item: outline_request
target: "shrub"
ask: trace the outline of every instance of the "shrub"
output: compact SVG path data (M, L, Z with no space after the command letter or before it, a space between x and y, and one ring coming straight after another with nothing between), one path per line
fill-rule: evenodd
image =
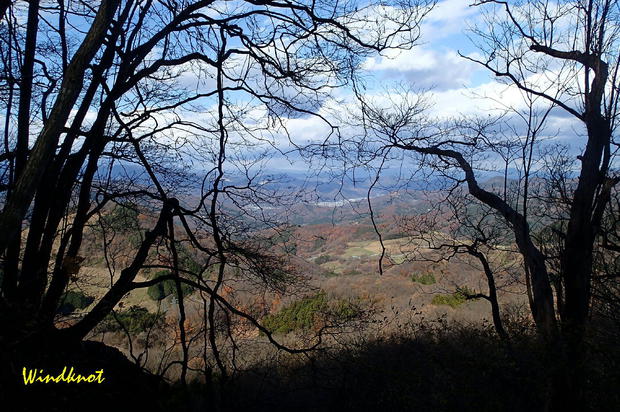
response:
M65 315L75 312L76 309L83 309L87 307L94 301L94 297L86 295L79 291L68 291L62 296L61 303L57 310L57 313Z
M335 258L331 256L326 254L327 255L322 255L316 258L314 262L318 265L321 265L328 262L336 260L335 259Z
M360 315L361 311L359 307L353 303L343 299L329 301L324 291L321 291L316 294L302 299L287 306L275 314L269 315L264 318L262 323L264 327L273 333L280 334L284 334L298 330L310 330L315 327L318 323L328 319L338 322L343 322L354 318Z
M432 300L432 304L437 305L448 305L454 308L459 306L466 301L466 297L456 293L451 294L443 294L435 295Z
M327 243L327 239L323 237L316 237L314 241L313 248L313 250L316 250L322 247Z
M309 330L314 326L317 315L324 313L327 309L327 300L326 293L323 290L315 295L304 298L287 306L275 314L266 316L263 320L263 326L271 332L279 334L285 334L295 330Z
M343 272L343 275L348 276L354 276L361 275L364 273L356 269L352 268L353 269L348 269Z
M154 327L164 319L156 314L148 312L146 308L135 305L124 311L120 311L115 314L108 314L95 330L99 332L118 332L123 330L123 327L133 335L146 331Z
M466 302L468 300L472 300L472 297L475 293L467 287L459 287L454 293L450 294L440 294L434 296L431 303L435 305L448 305L455 308Z
M136 209L135 205L129 204L126 205L118 204L107 214L103 216L104 223L115 232L139 231L140 229L138 217L139 215Z
M172 279L162 281L151 286L147 288L147 293L151 299L156 300L162 300L169 296L173 294L176 296L176 282ZM191 294L193 292L193 288L189 285L183 283L181 285L181 289L184 296ZM155 274L151 279L156 279L160 277L169 275L171 272L163 270L165 271L160 271Z
M432 273L426 273L421 275L413 274L410 279L414 282L419 283L423 285L429 285L434 284L436 283L436 279Z
M180 268L191 272L196 274L201 273L202 267L196 260L194 256L187 248L182 245L178 245L177 248Z
M337 320L342 321L353 319L357 317L362 313L360 307L349 301L342 299L338 299L333 306L333 313Z

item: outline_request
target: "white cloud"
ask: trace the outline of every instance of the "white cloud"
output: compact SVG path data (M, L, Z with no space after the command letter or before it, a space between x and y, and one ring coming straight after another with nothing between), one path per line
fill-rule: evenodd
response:
M387 51L383 56L379 56L368 58L364 64L364 69L372 71L383 70L393 70L403 72L414 70L421 70L434 68L437 63L436 52L419 47L411 50L398 50L392 49Z
M422 25L421 31L423 40L428 41L437 41L453 35L461 35L466 26L479 16L479 12L478 8L470 6L470 2L463 0L443 0L437 4L435 8L429 14Z
M393 51L383 56L378 56L367 60L363 66L367 71L384 72L385 77L392 78L396 75L421 88L427 89L444 90L455 89L471 85L474 74L482 69L477 65L461 57L454 50L446 49L432 49L422 46L412 50L400 51Z
M434 9L426 17L421 27L422 44L410 50L389 50L378 56L368 58L364 63L364 68L385 78L392 79L398 77L402 80L413 83L421 88L441 91L461 88L473 84L475 74L481 70L479 66L460 57L457 50L462 50L468 54L471 47L465 36L465 31L469 25L473 25L480 15L478 8L469 6L465 0L445 0L438 3Z

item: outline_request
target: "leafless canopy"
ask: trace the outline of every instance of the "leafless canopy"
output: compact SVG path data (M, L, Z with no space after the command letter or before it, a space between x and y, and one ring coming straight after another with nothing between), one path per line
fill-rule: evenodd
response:
M426 0L359 3L347 1L200 1L106 0L101 2L36 0L28 2L3 2L0 17L0 88L3 128L3 151L0 157L1 190L0 237L2 276L0 303L2 328L12 345L43 334L51 339L82 339L90 333L130 291L170 280L176 282L185 378L190 337L185 329L183 283L200 291L205 304L204 335L223 374L225 369L216 345L215 312L241 318L263 331L276 346L292 351L276 342L255 317L226 300L224 292L228 273L240 273L262 288L281 289L294 274L285 259L266 243L268 230L277 230L285 221L268 213L269 206L286 206L288 199L269 185L275 180L261 171L268 160L267 149L288 141L287 118L318 115L323 99L333 89L347 85L355 76L364 57L389 48L410 48L419 36L419 22L434 4ZM148 228L110 272L110 286L86 315L60 330L53 322L59 302L68 286L79 281L86 236L114 210L114 205L137 212L139 226ZM167 269L170 274L154 279L140 280L145 267ZM180 263L188 249L200 256L191 268ZM113 243L109 235L103 241L110 248Z

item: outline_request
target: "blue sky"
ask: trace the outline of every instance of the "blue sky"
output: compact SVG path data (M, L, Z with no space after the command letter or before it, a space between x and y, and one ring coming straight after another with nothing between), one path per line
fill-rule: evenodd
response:
M396 52L388 52L386 56L377 57L372 60L369 65L370 70L378 71L379 77L394 79L398 78L412 82L421 88L434 87L438 91L479 85L489 80L488 74L482 69L459 57L458 53L469 55L476 52L475 48L467 36L468 28L479 20L479 9L468 5L466 0L443 0L436 6L426 18L422 26L419 44L410 51Z
M410 50L389 50L382 54L370 57L364 62L363 67L368 78L368 93L380 96L389 89L390 84L399 83L409 85L418 90L427 90L429 105L428 116L443 119L463 116L487 116L498 112L502 104L518 107L523 106L521 93L516 89L500 82L484 68L459 56L459 53L479 58L478 50L468 37L468 29L481 21L480 7L469 7L469 0L441 0L425 19L421 28L421 36L417 45ZM322 140L331 130L322 120L312 116L299 116L284 120L290 136L273 129L273 134L265 133L265 140L273 140L274 145L285 151L293 148L287 142L289 137L300 145L312 141ZM328 118L338 111L346 114L347 103L354 107L351 91L346 89L335 90L318 112ZM574 121L557 110L548 122L555 135L557 129L562 129L561 137L575 143L576 148L584 142L574 139ZM203 110L188 111L182 114L187 120L202 123L213 122L214 108L214 97L201 102ZM191 70L184 73L179 80L180 84L189 88L211 89L214 85L214 80L206 75L199 80ZM284 171L308 169L308 165L299 161L298 155L291 155L292 163L277 154L270 166ZM242 120L252 124L253 119L263 119L266 112L264 107L258 106L249 110ZM248 102L248 96L237 96L231 93L226 96L241 107ZM239 60L231 62L231 66L243 67ZM195 168L203 168L204 164L194 164ZM198 140L197 146L207 146ZM239 150L247 152L247 147Z
M380 56L370 57L363 66L369 76L367 93L385 93L385 86L394 83L403 83L428 92L428 98L430 102L429 115L438 118L450 118L463 116L487 116L500 113L508 106L519 109L526 108L522 93L515 87L502 82L486 69L477 64L460 57L459 53L474 57L482 57L470 38L470 28L483 22L480 7L469 7L470 2L465 0L441 0L422 25L420 43L410 50L391 50ZM584 139L578 135L582 127L579 122L560 109L554 109L547 123L548 134L554 136L552 143L567 144L576 156L582 149ZM318 119L310 117L289 120L290 130L294 131L296 140L301 142L327 134L329 129ZM283 158L273 163L282 170L303 169L308 166L298 161L291 166ZM348 94L346 90L337 92L345 101ZM548 103L541 98L537 103L541 107L547 107ZM525 125L514 124L517 130L523 130Z
M367 93L385 93L386 86L392 83L402 83L411 86L415 89L426 90L430 104L429 115L440 118L451 118L461 116L486 116L500 113L508 107L522 109L526 107L522 92L491 74L489 70L460 56L459 53L470 57L483 59L475 44L470 39L470 28L483 23L481 7L471 7L468 0L441 0L426 18L421 29L421 37L417 45L410 50L389 50L380 56L375 56L366 60L364 67L369 78ZM575 129L579 129L579 122L557 109L550 118L548 124L554 135L561 127L563 137L571 139L575 136ZM309 138L322 128L314 119L307 118L293 121L301 139ZM532 75L532 80L537 85L542 84L546 81L543 73ZM537 103L538 107L545 108L550 104L543 99L539 99ZM345 97L347 91L340 91Z

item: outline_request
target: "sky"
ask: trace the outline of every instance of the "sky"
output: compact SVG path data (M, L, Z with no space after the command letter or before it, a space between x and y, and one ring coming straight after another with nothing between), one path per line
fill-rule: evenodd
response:
M470 115L487 114L494 109L498 109L497 101L517 107L525 107L521 93L515 86L507 84L496 77L488 70L480 65L465 59L461 55L479 59L483 59L472 39L476 37L470 30L477 25L484 28L482 13L483 8L469 6L473 2L466 0L441 0L425 19L422 26L419 44L410 50L404 51L390 50L385 55L368 59L364 68L374 75L375 81L381 84L385 81L401 81L412 85L421 90L428 90L432 102L431 113L438 117L452 117L459 114ZM561 117L566 121L566 116L556 111L556 114Z
M460 57L458 53L469 55L476 51L466 36L468 26L475 23L479 16L478 9L468 6L469 2L462 0L443 0L435 7L425 19L421 29L421 36L418 46L406 51L389 51L386 55L369 59L366 65L367 70L377 72L381 76L393 78L399 78L413 83L420 88L427 88L431 87L438 92L460 89L467 86L478 86L488 79L483 70L472 63Z
M460 56L459 54L476 58L482 57L470 37L472 27L482 22L480 7L471 7L468 0L441 0L424 20L418 45L409 50L389 50L381 55L368 58L362 66L368 76L368 93L385 93L385 86L394 83L410 85L416 90L426 90L429 105L428 116L445 119L463 116L488 116L502 111L502 104L520 108L526 107L521 93L515 86L509 85L494 76L485 68ZM549 133L554 135L555 142L568 144L577 155L583 142L579 135L580 124L560 109L554 109L547 122ZM288 120L288 124L298 141L312 140L330 131L319 119L307 116ZM274 167L284 170L303 169L308 166L297 162L291 163L281 158L274 162ZM343 96L347 96L347 91L338 91Z
M388 50L384 53L367 58L362 65L368 84L368 93L380 96L394 83L409 85L415 90L426 91L428 106L428 115L434 118L444 119L465 116L487 116L498 112L498 102L517 107L523 105L521 93L514 87L502 83L486 69L460 56L481 57L476 47L468 37L470 28L481 22L482 18L479 7L470 7L470 0L439 0L433 10L425 17L420 31L421 35L417 45L409 50ZM332 130L321 120L315 116L300 115L285 120L291 138L299 145L313 141L322 140ZM562 130L561 139L579 146L576 134L577 125L571 124L573 120L557 109L549 120L550 130ZM329 111L345 109L347 104L355 105L351 91L345 88L333 91L334 95L317 111L329 118ZM285 171L302 171L310 166L291 153L287 158L276 154L269 164L270 169ZM205 111L196 110L184 112L184 119L198 123L212 120L208 114L216 114L214 98L205 99ZM207 76L200 79L191 71L186 71L179 81L183 87L212 89L215 81ZM288 135L274 133L274 142L285 152L293 146L287 146ZM265 107L257 107L256 119L265 115ZM198 170L206 166L198 162L194 165ZM97 113L94 109L89 118L94 118ZM155 58L160 51L156 48L153 52ZM252 117L251 111L246 118L251 121ZM228 7L234 3L221 3ZM197 142L196 147L203 143Z

